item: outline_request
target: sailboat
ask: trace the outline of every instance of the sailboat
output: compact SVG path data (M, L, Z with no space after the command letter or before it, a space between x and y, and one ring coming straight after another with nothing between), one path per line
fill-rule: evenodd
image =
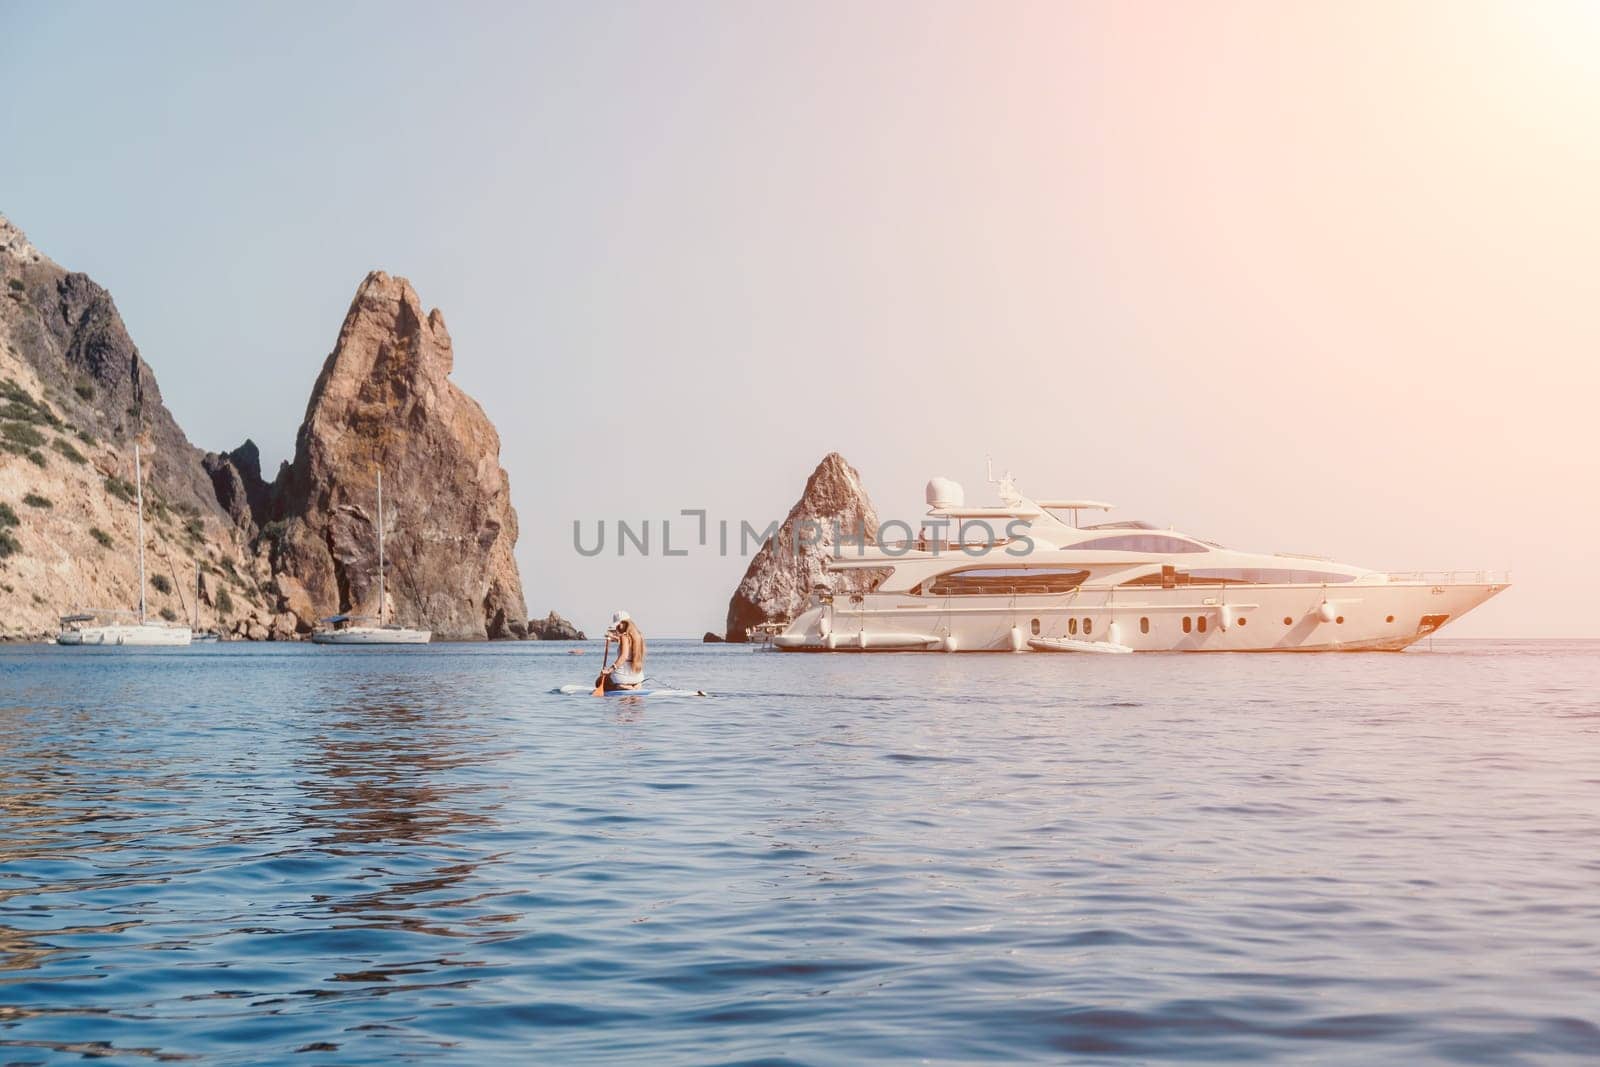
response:
M137 440L135 446L135 479L137 514L136 525L137 534L139 602L137 613L107 610L81 612L60 617L61 629L55 641L60 646L189 646L192 640L192 630L186 626L173 626L147 617L146 579L141 457ZM131 615L136 620L131 622L114 621ZM110 617L113 621L98 623L101 617Z
M219 635L212 631L204 631L200 629L201 583L201 567L200 562L197 558L195 565L196 598L194 611L193 632L192 643L218 643Z
M380 470L377 477L378 607L377 626L349 624L371 617L346 614L332 616L321 621L334 628L315 631L310 638L314 643L336 645L374 645L427 644L431 639L431 631L415 629L387 623L386 617L384 534L384 516L382 492L382 475Z

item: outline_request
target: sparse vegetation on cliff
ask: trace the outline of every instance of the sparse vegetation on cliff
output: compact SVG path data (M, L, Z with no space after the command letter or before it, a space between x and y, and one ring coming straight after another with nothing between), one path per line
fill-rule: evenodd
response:
M160 574L155 574L150 577L149 582L152 587L158 592L162 594L171 594L173 586L167 576Z
M0 436L16 444L27 447L36 447L46 443L46 437L32 425L26 422L7 421L0 425Z
M23 496L23 503L28 506L39 509L48 509L53 507L53 502L48 498L33 492L29 492Z
M56 438L51 443L53 449L75 464L84 465L88 463L87 458L80 453L70 442L63 438Z
M7 558L21 550L20 543L11 532L10 528L19 525L20 520L15 511L9 504L0 503L0 559Z
M219 587L214 600L214 605L218 614L224 616L233 614L234 606L231 596L225 587Z
M103 547L110 548L114 543L113 538L103 530L96 526L90 528L90 533L94 540Z
M136 490L134 484L114 474L107 475L104 481L105 488L112 495L125 502L133 504L136 500Z

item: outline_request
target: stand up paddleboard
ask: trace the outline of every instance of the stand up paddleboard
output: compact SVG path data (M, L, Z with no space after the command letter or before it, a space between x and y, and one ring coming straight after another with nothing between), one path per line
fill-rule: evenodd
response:
M602 695L608 697L629 696L640 697L645 696L668 697L705 697L709 695L703 690L690 690L655 688L634 690L618 689L606 691ZM591 683L582 685L574 684L562 685L551 692L565 695L592 695L594 687Z

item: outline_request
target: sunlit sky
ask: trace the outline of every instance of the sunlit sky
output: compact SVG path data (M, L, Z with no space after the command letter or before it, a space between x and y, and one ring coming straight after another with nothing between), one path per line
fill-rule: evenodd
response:
M1244 548L1309 552L1388 569L1514 567L1516 587L1446 632L1459 636L1600 636L1600 569L1592 561L1600 503L1600 3L562 4L116 5L0 2L7 88L0 96L0 206L48 255L109 287L182 426L205 449L256 439L270 467L289 456L309 391L360 279L374 267L409 277L455 338L456 378L497 423L523 531L518 554L531 611L559 610L592 631L618 606L663 636L718 630L746 561L699 550L684 558L578 557L572 520L660 519L694 507L736 521L781 518L824 453L839 449L860 471L882 513L917 520L927 477L949 475L982 498L985 453L1032 494L1107 498L1136 516Z

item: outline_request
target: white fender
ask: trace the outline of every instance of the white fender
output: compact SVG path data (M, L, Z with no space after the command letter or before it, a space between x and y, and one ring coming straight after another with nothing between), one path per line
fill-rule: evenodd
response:
M1220 630L1226 632L1229 626L1228 606L1224 603L1220 603L1217 607L1217 613L1218 617L1217 624Z
M1013 626L1010 631L1010 641L1011 647L1014 652L1021 652L1025 646L1025 641L1022 632L1018 626Z
M1120 622L1112 621L1109 626L1107 632L1107 641L1113 644L1123 644L1122 637L1123 630Z
M958 640L952 633L944 637L941 643L942 650L946 652L956 652L958 649Z
M1337 613L1335 607L1324 599L1316 611L1316 615L1322 623L1333 623L1337 617Z
M824 640L825 647L831 651L836 650L838 646L838 641L837 636L831 632L825 635Z
M831 633L831 613L825 613L818 619L818 633L825 638Z

